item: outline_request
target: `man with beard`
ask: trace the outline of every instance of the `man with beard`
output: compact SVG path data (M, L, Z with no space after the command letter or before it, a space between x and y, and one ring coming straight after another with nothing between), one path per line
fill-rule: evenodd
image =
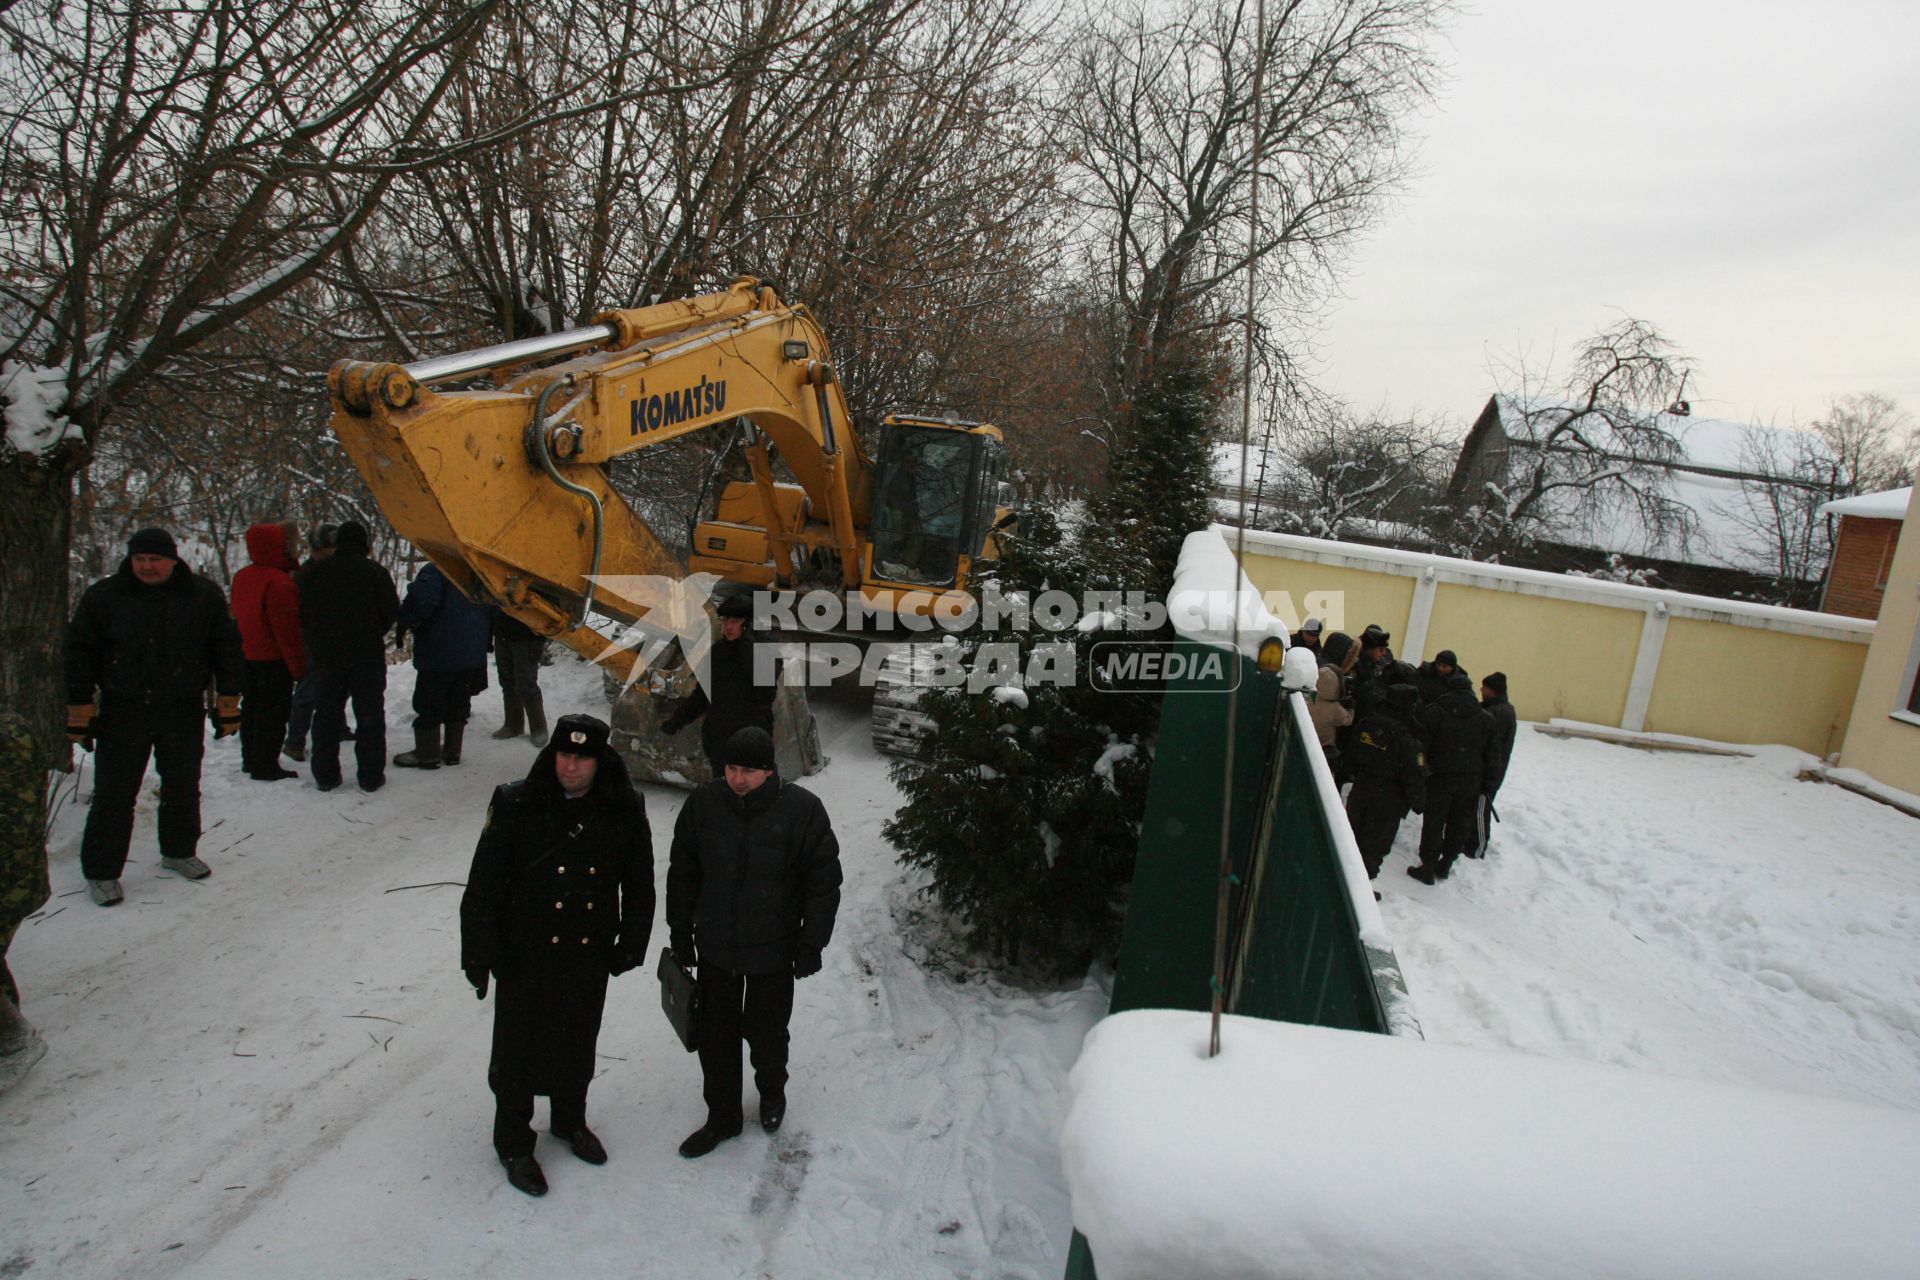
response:
M512 1186L533 1197L546 1194L547 1180L534 1154L536 1135L530 1126L536 1094L550 1098L550 1133L590 1165L606 1163L607 1150L586 1124L586 1105L608 980L636 966L645 954L655 902L650 828L625 766L609 743L609 725L590 715L562 716L525 780L496 788L461 902L462 969L482 1000L492 977L497 991L488 1084L496 1097L493 1144Z
M699 1158L743 1130L741 1044L749 1049L760 1102L759 1119L766 1133L777 1132L785 1118L790 1017L796 980L819 972L837 911L842 874L836 840L823 804L813 794L777 776L772 737L761 728L736 730L722 748L724 776L707 783L690 796L676 821L667 880L667 916L671 950L682 964L697 969L698 1045L708 1119L678 1148L683 1158Z

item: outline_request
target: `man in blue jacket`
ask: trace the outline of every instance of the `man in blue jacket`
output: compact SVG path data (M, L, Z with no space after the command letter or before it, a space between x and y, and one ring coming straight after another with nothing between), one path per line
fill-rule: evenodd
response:
M414 637L413 662L417 673L413 698L415 750L394 756L395 766L429 769L460 763L473 691L484 686L490 629L487 607L472 601L459 591L436 565L429 563L408 587L396 624Z

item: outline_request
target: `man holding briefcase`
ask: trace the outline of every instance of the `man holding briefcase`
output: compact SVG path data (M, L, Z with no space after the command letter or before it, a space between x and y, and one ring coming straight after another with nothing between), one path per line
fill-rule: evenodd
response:
M773 740L763 728L736 729L723 746L724 775L700 787L687 800L675 824L667 881L667 919L674 958L698 971L697 1039L708 1119L678 1148L684 1158L702 1157L743 1129L741 1044L744 1039L753 1064L762 1129L775 1133L785 1120L789 1022L796 980L819 972L837 911L842 874L837 843L824 806L812 793L777 776Z
M512 1186L532 1196L545 1195L547 1182L534 1154L536 1136L530 1125L538 1093L550 1097L550 1132L588 1164L605 1164L606 1149L586 1125L585 1110L608 979L636 966L645 956L655 903L651 835L645 812L622 761L610 745L609 725L591 715L562 716L525 780L496 788L461 905L462 969L483 1000L491 977L497 985L489 1084L496 1098L493 1142Z

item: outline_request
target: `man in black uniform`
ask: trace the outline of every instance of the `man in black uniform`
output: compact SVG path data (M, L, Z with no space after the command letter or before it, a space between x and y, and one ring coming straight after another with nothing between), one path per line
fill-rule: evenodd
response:
M1468 851L1468 856L1478 858L1485 857L1493 815L1493 801L1504 781L1517 734L1517 715L1507 696L1507 678L1503 672L1493 672L1481 682L1481 706L1493 717L1495 729L1487 776L1484 780L1477 811L1477 827L1475 845Z
M1355 781L1348 795L1346 811L1369 878L1376 879L1384 860L1390 852L1402 820L1409 811L1420 813L1425 807L1426 779L1425 760L1411 723L1417 719L1418 694L1412 686L1398 685L1382 690L1377 685L1368 689L1367 706L1356 723L1348 763Z
M699 1014L698 1042L708 1119L678 1149L685 1158L701 1157L743 1130L741 1041L748 1045L760 1101L760 1124L770 1134L782 1127L786 1105L788 1030L796 980L819 972L833 926L842 878L837 842L824 807L812 793L777 777L772 737L761 728L737 730L723 746L725 774L694 791L680 812L671 846L666 911L672 951L683 964L697 967Z
M205 696L211 682L218 694L213 719L216 738L237 733L243 664L239 635L220 588L181 563L172 536L154 527L133 534L120 570L86 589L65 636L69 739L82 747L98 740L95 792L80 847L83 870L93 902L108 907L124 900L119 880L127 858L139 787L151 758L161 778L158 833L162 866L190 879L204 879L211 871L196 855L200 826L200 773L204 750Z
M661 725L662 732L671 736L702 716L702 744L715 780L722 778L726 763L722 758L724 745L739 728L757 727L771 734L773 727L773 705L777 687L776 682L755 683L755 653L759 640L751 629L752 604L750 595L736 594L724 597L715 605L721 632L710 647L708 687L698 687Z
M1421 863L1407 872L1428 885L1448 877L1455 860L1475 843L1476 813L1484 782L1490 772L1495 728L1493 718L1475 700L1470 678L1458 672L1449 679L1445 694L1425 708L1423 715L1427 760L1430 771L1420 848Z
M491 977L496 981L495 1014L488 1079L496 1100L492 1140L512 1186L532 1196L544 1195L548 1187L534 1153L536 1137L530 1126L536 1094L550 1098L550 1132L589 1164L605 1164L606 1149L586 1125L585 1109L609 977L630 970L644 958L655 904L651 836L645 812L622 761L609 745L609 725L595 717L577 714L562 717L525 780L496 788L461 904L462 969L482 1000Z

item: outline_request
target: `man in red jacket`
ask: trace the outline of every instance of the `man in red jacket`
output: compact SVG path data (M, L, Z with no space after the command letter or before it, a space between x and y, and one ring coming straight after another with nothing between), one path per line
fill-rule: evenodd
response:
M294 683L306 674L298 594L290 572L298 566L290 550L297 536L292 526L266 523L250 526L245 535L251 563L236 574L232 584L232 611L241 636L245 666L240 731L243 767L253 780L272 781L298 776L280 765L279 752L287 734Z

